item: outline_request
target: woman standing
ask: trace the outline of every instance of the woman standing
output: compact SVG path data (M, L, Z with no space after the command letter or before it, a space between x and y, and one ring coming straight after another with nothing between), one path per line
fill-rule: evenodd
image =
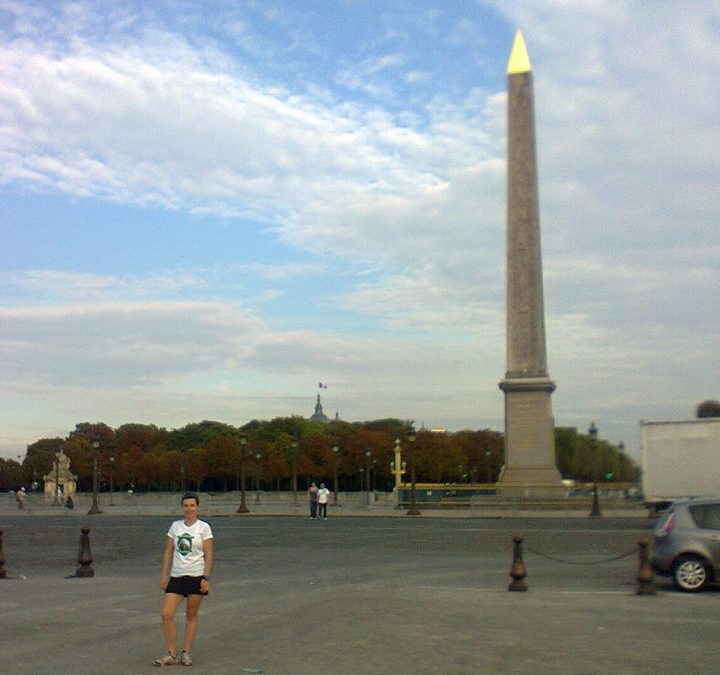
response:
M181 500L184 519L176 521L172 524L167 534L167 541L163 557L160 586L165 592L161 613L167 650L167 654L153 661L155 666L175 665L192 666L190 651L198 626L198 611L203 597L209 593L211 572L213 563L213 535L209 524L198 519L199 496L195 493L185 493ZM186 624L182 651L178 657L174 614L184 598L186 598Z

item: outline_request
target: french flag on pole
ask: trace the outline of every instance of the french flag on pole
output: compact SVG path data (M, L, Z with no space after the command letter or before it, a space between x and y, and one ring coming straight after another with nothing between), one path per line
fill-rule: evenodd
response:
M318 384L319 389L327 389L327 384L322 384L324 383L320 382Z

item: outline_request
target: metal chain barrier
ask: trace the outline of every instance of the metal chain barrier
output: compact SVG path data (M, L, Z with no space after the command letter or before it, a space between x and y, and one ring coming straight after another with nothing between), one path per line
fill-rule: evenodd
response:
M624 553L611 557L602 559L587 561L570 560L554 556L535 549L526 544L525 548L530 552L543 558L556 562L573 565L586 565L601 564L613 562L628 558L636 554L637 549L635 547Z

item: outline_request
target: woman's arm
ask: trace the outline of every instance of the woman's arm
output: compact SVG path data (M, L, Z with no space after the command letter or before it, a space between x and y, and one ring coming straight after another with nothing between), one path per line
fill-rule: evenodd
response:
M164 591L167 586L168 582L168 574L173 553L173 538L168 537L163 556L162 571L161 570L160 586Z
M213 538L208 538L203 541L204 565L203 579L201 581L200 587L201 591L205 593L209 592L210 580L213 564Z

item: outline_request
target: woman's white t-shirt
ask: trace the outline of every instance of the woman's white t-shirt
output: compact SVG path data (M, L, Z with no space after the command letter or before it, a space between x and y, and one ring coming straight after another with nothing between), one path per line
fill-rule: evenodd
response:
M183 519L172 523L166 535L173 540L173 555L170 576L175 577L186 576L202 576L204 571L204 553L203 542L213 537L212 531L208 523L198 520L190 526L186 525Z

